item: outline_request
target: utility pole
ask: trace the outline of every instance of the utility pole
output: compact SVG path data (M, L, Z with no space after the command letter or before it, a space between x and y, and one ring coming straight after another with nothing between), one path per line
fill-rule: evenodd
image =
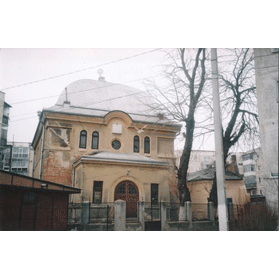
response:
M217 48L211 48L211 59L212 79L213 97L214 119L215 144L216 168L217 185L218 205L219 227L219 231L228 231L228 221L226 205L225 182L225 172L223 150L223 146L222 127L220 107L219 89L218 74L217 52Z

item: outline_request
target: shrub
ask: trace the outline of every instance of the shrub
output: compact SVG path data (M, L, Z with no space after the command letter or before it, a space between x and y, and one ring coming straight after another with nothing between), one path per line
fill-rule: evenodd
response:
M273 231L278 230L279 221L279 217L278 212L272 209L264 203L249 203L237 209L234 221L230 222L230 230L241 231Z

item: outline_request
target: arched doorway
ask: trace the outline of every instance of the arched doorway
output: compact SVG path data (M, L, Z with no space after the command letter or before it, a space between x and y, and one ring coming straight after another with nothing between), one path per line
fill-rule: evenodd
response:
M139 200L139 192L137 187L133 182L129 181L122 181L116 186L115 191L115 200L121 199L122 200L126 201L126 217L129 218L133 217L137 217L137 203Z

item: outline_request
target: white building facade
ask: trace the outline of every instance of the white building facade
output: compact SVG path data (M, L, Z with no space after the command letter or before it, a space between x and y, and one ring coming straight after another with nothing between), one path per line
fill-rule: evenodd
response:
M258 108L260 127L260 136L262 152L263 168L264 185L266 200L271 207L278 208L279 204L279 152L278 148L279 144L278 116L279 112L279 48L254 48L255 60L255 66L256 84L258 104Z

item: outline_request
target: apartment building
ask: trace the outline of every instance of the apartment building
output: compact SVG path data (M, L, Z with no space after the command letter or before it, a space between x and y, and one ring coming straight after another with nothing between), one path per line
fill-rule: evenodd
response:
M264 195L265 193L263 186L263 166L261 158L261 150L262 149L258 148L257 149L251 150L245 153L243 153L242 158L243 167L245 184L248 192L252 195Z
M33 162L34 151L33 150L30 143L24 142L8 142L6 146L2 151L2 170L13 172L19 174L28 176L32 176Z

